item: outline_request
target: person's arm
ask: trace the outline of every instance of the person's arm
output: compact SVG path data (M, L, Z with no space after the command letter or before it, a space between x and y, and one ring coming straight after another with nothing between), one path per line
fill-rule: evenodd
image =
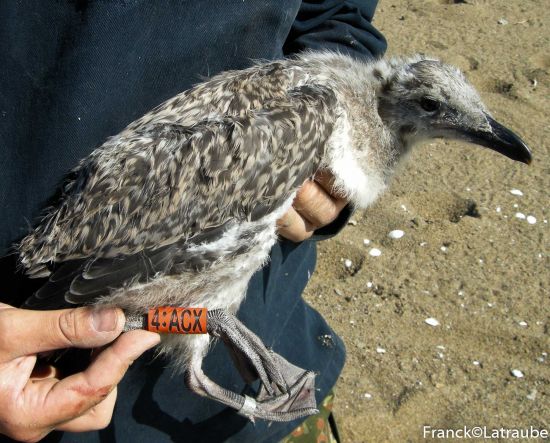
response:
M284 47L285 55L289 55L307 50L331 50L350 55L356 58L376 58L383 55L387 47L386 38L371 24L378 0L304 0L301 6Z
M133 331L119 336L125 322L124 314L118 309L99 309L84 308L49 311L35 311L19 309L0 303L0 433L17 440L38 441L54 429L75 432L103 429L110 422L116 398L116 387L133 361L148 349L160 342L160 335L145 331ZM98 353L85 371L61 379L57 378L57 370L50 366L41 368L35 367L38 353L69 347L94 348L107 345L113 343Z
M285 55L290 55L307 50L331 50L351 55L356 58L370 59L382 56L387 46L384 38L371 23L378 0L358 0L354 1L332 0L315 1L305 0L302 4L284 46ZM343 196L335 195L331 185L331 177L325 171L317 174L313 180L308 180L299 191L292 207L278 222L278 231L280 235L294 242L302 241L311 238L317 240L329 238L337 234L346 224L353 211Z

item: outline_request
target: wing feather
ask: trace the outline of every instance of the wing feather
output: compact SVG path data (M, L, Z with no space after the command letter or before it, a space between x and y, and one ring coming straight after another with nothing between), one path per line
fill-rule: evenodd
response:
M33 233L24 239L20 246L21 261L30 274L43 272L48 264L68 262L52 275L48 284L35 297L46 300L50 293L59 295L60 282L72 281L67 298L72 302L82 303L117 287L121 287L134 279L141 281L149 279L158 272L168 272L177 248L169 249L173 246L223 236L224 226L236 222L261 218L280 205L318 168L336 116L335 96L329 89L319 86L304 86L291 91L282 99L271 100L258 110L250 110L241 116L227 116L221 119L202 121L190 127L174 124L156 123L110 141L85 159L64 189L65 193L60 205L51 211ZM160 270L148 267L146 258L163 258ZM68 263L81 261L81 270Z

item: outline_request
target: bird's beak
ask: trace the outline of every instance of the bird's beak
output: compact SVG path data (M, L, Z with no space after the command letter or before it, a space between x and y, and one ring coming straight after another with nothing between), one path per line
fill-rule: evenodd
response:
M522 139L512 131L499 123L487 114L486 117L490 127L490 131L475 131L469 130L464 133L468 141L494 150L514 160L529 164L532 162L532 155L530 149Z

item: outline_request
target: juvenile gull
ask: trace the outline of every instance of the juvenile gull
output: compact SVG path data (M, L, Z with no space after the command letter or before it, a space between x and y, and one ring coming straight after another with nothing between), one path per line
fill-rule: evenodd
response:
M287 421L315 412L313 374L297 368L273 352L233 316L244 297L249 279L268 259L270 249L277 239L276 222L290 207L298 187L323 167L335 176L335 188L346 195L355 208L365 208L375 200L387 186L400 160L419 142L437 137L456 138L491 148L515 160L530 163L531 155L524 141L492 118L477 93L456 68L422 56L363 62L335 53L307 53L297 58L258 65L242 71L225 72L165 102L110 139L80 162L68 178L58 205L48 210L40 225L19 244L20 260L30 277L48 277L49 281L26 302L26 308L49 309L82 304L119 306L132 318L156 306L197 306L209 308L209 334L221 338L234 354L237 366L245 381L261 378L261 390L255 400L217 386L200 369L209 344L209 336L165 336L159 350L171 354L191 390L239 410L251 418Z

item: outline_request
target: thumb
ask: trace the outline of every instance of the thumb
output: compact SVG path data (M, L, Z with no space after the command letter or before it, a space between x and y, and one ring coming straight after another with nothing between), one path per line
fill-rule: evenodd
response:
M23 356L56 349L72 347L89 348L102 346L114 340L121 332L125 322L125 318L122 310L115 308L88 308L81 308L47 311L36 311L23 309L9 308L0 309L0 362Z

